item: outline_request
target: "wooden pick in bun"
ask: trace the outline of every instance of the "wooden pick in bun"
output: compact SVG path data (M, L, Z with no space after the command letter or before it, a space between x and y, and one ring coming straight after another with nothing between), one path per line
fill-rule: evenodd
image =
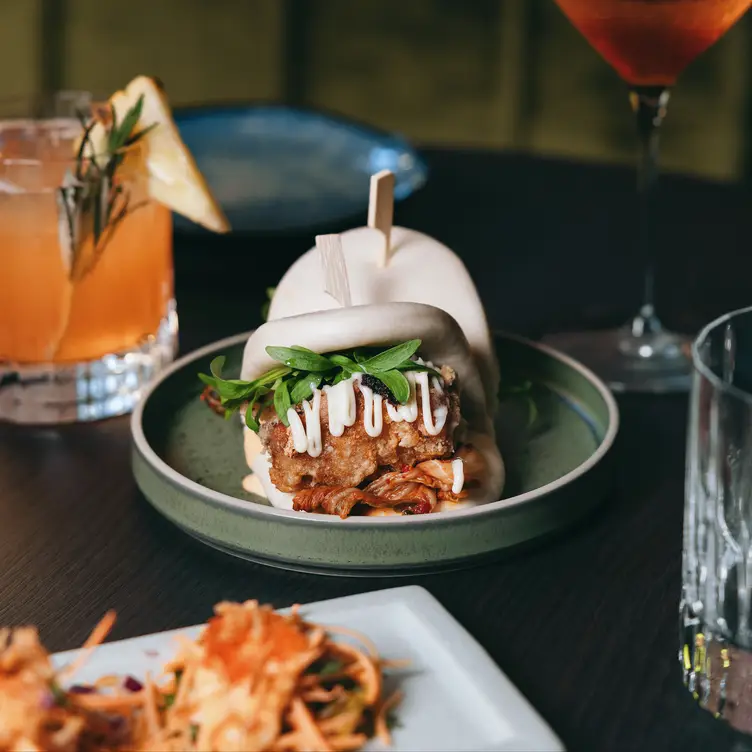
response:
M345 231L340 236L353 305L381 304L399 301L422 303L440 308L450 314L464 332L483 384L487 406L496 411L499 380L499 370L484 309L475 286L463 262L452 250L428 235L401 227L392 227L390 235L390 251L388 263L384 264L384 235L378 230L368 226ZM337 301L325 292L324 276L318 250L314 247L301 256L287 271L277 286L269 310L269 321L338 307Z

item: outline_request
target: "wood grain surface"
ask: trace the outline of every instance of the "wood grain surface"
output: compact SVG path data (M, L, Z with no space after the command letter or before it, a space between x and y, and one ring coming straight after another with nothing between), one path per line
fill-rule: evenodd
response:
M631 397L620 399L623 420L613 494L586 524L506 561L472 570L404 580L424 585L468 628L548 721L570 750L745 750L752 745L696 707L680 683L677 660L686 397ZM107 608L118 609L117 638L192 624L204 620L217 600L255 598L281 606L391 586L396 581L325 578L265 568L223 556L193 541L153 511L137 491L130 471L128 418L44 430L0 426L0 624L37 623L52 650L76 647ZM462 254L478 284L494 326L534 335L572 325L611 323L626 316L639 295L639 276L631 250L632 173L493 153L428 152L432 173L427 188L398 208L396 222L431 232ZM670 323L690 330L724 310L750 302L749 197L736 187L674 179L664 180L662 251L658 295ZM258 324L264 291L324 227L298 237L177 238L176 248L177 290L184 351Z

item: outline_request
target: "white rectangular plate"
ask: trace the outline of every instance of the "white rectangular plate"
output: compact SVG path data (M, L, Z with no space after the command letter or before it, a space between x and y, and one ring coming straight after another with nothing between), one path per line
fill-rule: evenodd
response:
M427 591L420 587L402 587L311 604L303 607L302 612L307 619L323 625L339 625L360 631L374 640L383 658L410 660L410 668L391 677L387 689L397 686L405 693L397 712L398 726L393 731L394 752L453 751L563 752L564 748L551 730L488 655L466 631ZM165 662L171 658L177 634L195 635L201 626L108 643L99 648L76 677L77 682L88 683L105 674L122 674L142 678L149 672L157 676ZM72 659L76 650L52 656L59 667ZM381 749L374 741L368 749Z

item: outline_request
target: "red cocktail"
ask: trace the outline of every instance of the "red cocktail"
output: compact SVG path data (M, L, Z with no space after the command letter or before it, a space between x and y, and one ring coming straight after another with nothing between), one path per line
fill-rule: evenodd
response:
M673 84L684 68L728 30L749 7L749 0L555 0L569 19L627 83L639 86L668 86Z
M665 331L654 311L652 257L650 251L651 198L657 175L658 128L664 116L669 97L669 89L686 66L720 37L746 12L752 0L555 0L561 9L598 52L609 62L629 86L631 103L637 117L641 149L638 173L638 186L640 201L640 255L648 260L643 301L640 311L627 326L618 330L558 335L551 339L606 378L614 390L659 392L688 389L690 379L689 338Z

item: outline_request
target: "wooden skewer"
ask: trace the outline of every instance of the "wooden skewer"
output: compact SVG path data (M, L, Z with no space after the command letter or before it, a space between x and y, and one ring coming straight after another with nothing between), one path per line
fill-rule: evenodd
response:
M348 307L352 305L348 276L343 251L340 234L316 235L316 246L319 252L324 273L325 284L324 288L325 292L333 297L342 307Z
M371 176L368 221L368 226L383 233L385 240L384 250L380 266L387 266L391 255L391 231L393 222L395 174L388 170L383 170Z

